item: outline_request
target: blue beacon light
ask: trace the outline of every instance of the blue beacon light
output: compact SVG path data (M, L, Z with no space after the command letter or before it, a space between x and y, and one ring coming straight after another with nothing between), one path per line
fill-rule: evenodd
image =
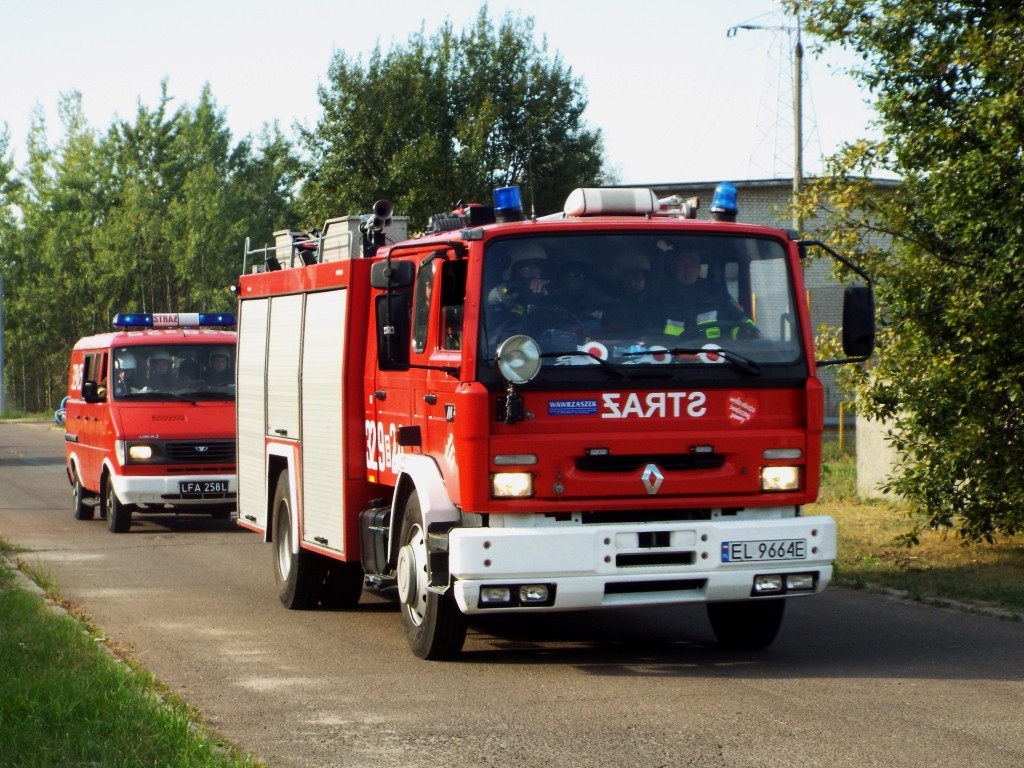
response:
M518 221L524 219L520 191L518 185L494 189L493 194L495 217L498 222Z
M737 191L735 186L729 182L722 182L716 186L712 199L710 207L710 211L716 220L727 221L734 221L738 212L737 203Z

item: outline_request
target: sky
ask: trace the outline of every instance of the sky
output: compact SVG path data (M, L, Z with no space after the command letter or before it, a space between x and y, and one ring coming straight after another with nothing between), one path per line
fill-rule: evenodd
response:
M482 3L471 0L392 0L385 3L357 3L346 0L178 0L170 4L122 0L3 0L0 4L0 128L6 123L16 167L25 165L27 133L34 115L41 109L51 147L60 140L59 97L63 92L80 91L88 124L102 133L117 119L132 121L140 104L150 110L159 104L161 82L167 80L172 108L195 105L206 83L236 140L274 121L292 138L295 123L314 128L322 113L316 88L326 83L330 61L337 52L365 61L372 48L404 45L421 27L430 37L447 18L458 32L473 23ZM587 127L602 131L607 165L622 184L792 178L794 157L793 54L792 16L783 16L780 0L676 0L660 3L635 3L619 0L490 0L486 7L496 27L506 12L533 19L536 37L584 82ZM805 55L802 130L805 174L815 174L842 143L871 135L872 112L862 91L839 69L853 61L836 50L821 58ZM814 41L805 35L805 50Z

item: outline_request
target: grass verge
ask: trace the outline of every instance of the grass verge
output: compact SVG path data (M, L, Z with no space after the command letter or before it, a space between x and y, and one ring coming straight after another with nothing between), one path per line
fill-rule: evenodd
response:
M827 445L819 502L807 506L805 514L827 514L837 521L838 555L835 565L834 583L855 587L879 587L903 592L916 599L937 599L997 608L1017 614L1024 614L1024 536L1006 538L993 545L979 544L966 545L952 534L930 531L923 533L919 547L905 548L893 545L894 539L911 528L912 522L905 507L881 501L861 501L856 494L856 456Z
M13 572L0 559L0 753L3 764L27 768L58 766L133 766L187 766L191 768L235 768L260 766L260 762L231 748L203 726L197 714L143 670L116 658L80 620L53 609L42 597L18 586ZM1 539L0 551L10 551Z

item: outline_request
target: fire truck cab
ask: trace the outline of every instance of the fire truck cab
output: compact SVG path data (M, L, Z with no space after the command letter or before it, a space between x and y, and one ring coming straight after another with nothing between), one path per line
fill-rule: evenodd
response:
M235 393L234 364L236 347L235 318L233 314L118 314L113 321L115 332L81 338L72 349L64 418L67 475L73 490L73 510L76 520L93 520L97 509L113 533L128 532L133 510L148 513L166 512L207 514L227 518L235 508L237 492L235 449Z
M712 221L693 218L698 204L660 200L648 189L576 189L557 215L525 218L515 187L497 191L494 206L471 206L435 218L425 236L385 243L392 207L381 200L359 223L362 243L329 248L330 227L324 229L313 257L295 258L296 242L252 266L239 282L239 523L273 543L273 565L281 600L288 608L353 607L364 585L396 592L411 651L423 659L451 658L463 648L467 615L704 603L720 643L761 649L777 637L787 599L814 595L828 585L837 548L833 519L801 512L818 494L824 409L801 265L807 244L786 230L736 223L734 207ZM863 361L874 345L871 284L847 288L844 339L849 358Z

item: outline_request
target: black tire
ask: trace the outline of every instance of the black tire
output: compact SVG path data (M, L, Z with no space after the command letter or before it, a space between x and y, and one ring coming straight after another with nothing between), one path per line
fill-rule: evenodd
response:
M322 582L324 567L320 558L300 547L297 553L293 553L292 519L293 515L290 503L290 486L286 470L279 475L272 507L273 542L273 571L280 601L287 609L304 610L316 607L319 601L319 587Z
M115 493L112 481L108 478L103 484L103 504L109 531L115 533L125 533L129 531L131 524L131 509L129 505L122 504Z
M73 485L73 507L74 519L79 520L88 521L93 519L95 514L95 506L84 502L89 495L82 484L76 470Z
M783 620L786 602L784 598L773 599L712 603L707 603L707 611L713 630L720 645L728 649L745 650L760 650L766 648L775 640Z
M466 618L459 609L451 590L442 595L427 589L429 574L427 564L426 534L418 494L414 491L407 500L401 529L398 576L402 623L412 652L419 658L429 660L446 660L458 656L464 643L467 629Z

